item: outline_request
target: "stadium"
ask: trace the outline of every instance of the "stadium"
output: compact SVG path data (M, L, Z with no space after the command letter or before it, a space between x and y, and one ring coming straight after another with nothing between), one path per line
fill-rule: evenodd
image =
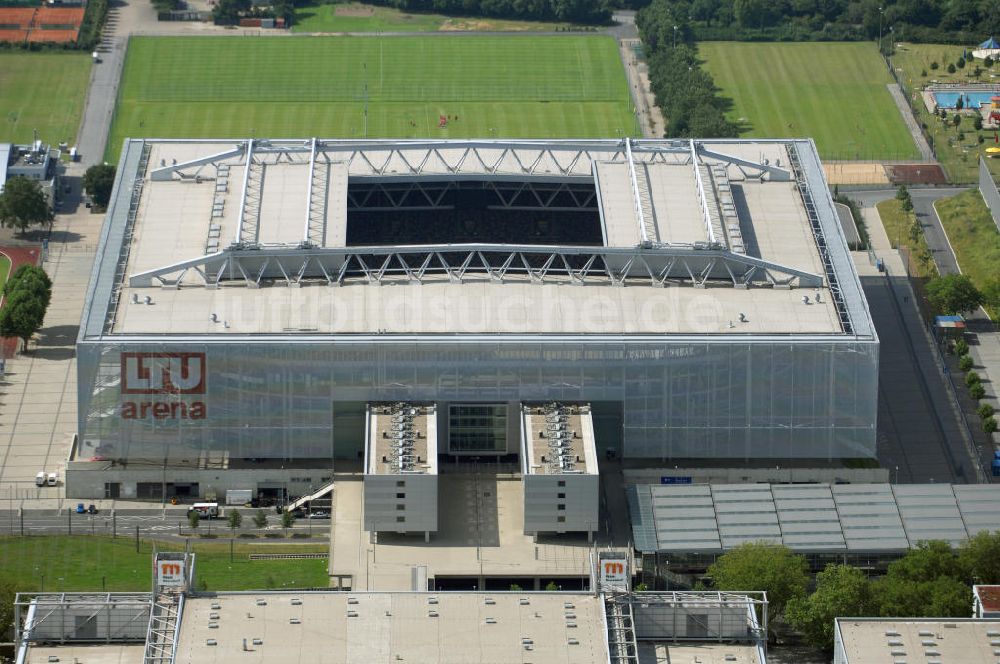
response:
M221 496L227 489L253 489L260 498L283 501L329 483L335 469L353 468L369 475L431 476L450 464L491 463L528 475L593 476L599 459L616 456L655 466L700 459L805 459L826 461L875 457L878 341L816 151L810 140L523 140L431 141L261 140L126 140L77 337L79 429L66 472L68 497Z

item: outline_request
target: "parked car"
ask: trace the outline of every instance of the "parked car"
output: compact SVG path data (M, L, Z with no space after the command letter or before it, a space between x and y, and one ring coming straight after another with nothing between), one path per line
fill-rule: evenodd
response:
M308 514L307 518L312 519L330 519L330 512L323 510L315 510Z
M87 509L87 513L92 515L97 514L98 510L94 504L90 504Z
M85 513L86 511L84 503L78 503L76 507L76 513L81 514Z

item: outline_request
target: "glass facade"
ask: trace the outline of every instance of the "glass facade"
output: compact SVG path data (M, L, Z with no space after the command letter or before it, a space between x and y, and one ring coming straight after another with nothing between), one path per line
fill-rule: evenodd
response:
M118 343L81 341L78 348L80 458L91 456L134 462L169 459L195 460L210 457L293 459L354 456L361 445L363 403L398 399L457 403L513 403L523 400L565 400L622 403L623 455L646 458L874 458L877 399L877 342L848 338L836 341L665 341L661 343L529 342L287 342ZM463 444L478 445L490 436L470 437ZM194 379L198 370L205 374L200 384Z
M507 404L458 404L449 406L449 451L453 453L505 453L507 448Z

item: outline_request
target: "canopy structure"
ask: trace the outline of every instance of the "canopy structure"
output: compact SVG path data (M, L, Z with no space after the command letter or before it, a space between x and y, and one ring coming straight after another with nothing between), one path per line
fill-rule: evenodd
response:
M990 57L996 60L1000 55L1000 42L994 36L990 36L989 38L980 44L972 54L974 58L983 59Z

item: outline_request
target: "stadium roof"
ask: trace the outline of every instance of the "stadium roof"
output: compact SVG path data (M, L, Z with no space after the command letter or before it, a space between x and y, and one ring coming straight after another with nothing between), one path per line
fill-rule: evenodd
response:
M837 484L770 485L766 484L705 484L701 485L637 485L629 488L629 506L636 549L644 552L697 553L719 553L747 542L766 541L783 544L802 552L902 552L926 540L944 540L956 545L982 530L1000 530L1000 514L994 508L1000 498L1000 486L932 484L923 485Z
M866 304L811 141L342 141L254 140L126 140L86 308L83 337L107 335L434 335L443 333L488 334L655 335L667 334L875 336ZM491 198L488 214L509 213L594 216L600 226L600 246L567 238L539 245L534 234L521 232L503 242L392 243L393 232L381 233L378 246L356 244L349 236L352 214L390 214L393 222L414 229L413 211L449 210L447 196L472 185Z

